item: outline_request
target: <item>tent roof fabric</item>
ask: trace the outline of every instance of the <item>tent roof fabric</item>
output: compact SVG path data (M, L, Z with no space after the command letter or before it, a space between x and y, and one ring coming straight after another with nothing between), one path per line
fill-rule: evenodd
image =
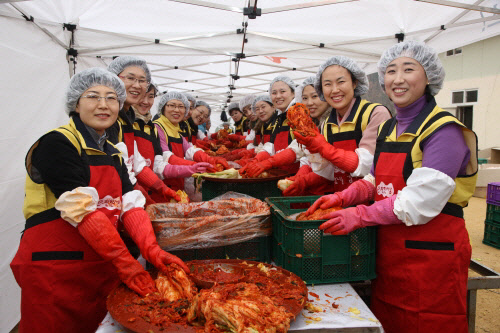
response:
M91 66L106 66L116 55L139 55L147 60L160 91L171 90L190 92L197 98L206 101L217 110L227 105L227 100L235 101L248 94L261 94L267 91L269 82L277 75L284 74L299 82L315 73L319 65L332 55L344 55L354 58L367 73L372 73L382 52L401 38L421 40L441 52L497 35L500 31L500 11L493 0L480 1L466 0L457 1L429 0L422 1L404 0L334 0L325 1L272 0L209 1L187 0L164 1L154 0L127 0L115 1L38 0L0 4L0 16L18 17L26 25L26 18L33 18L32 23L52 36L54 41L62 47L76 49L76 72ZM250 13L257 7L261 15L253 19L243 13L245 6ZM76 29L70 32L65 24L76 24Z

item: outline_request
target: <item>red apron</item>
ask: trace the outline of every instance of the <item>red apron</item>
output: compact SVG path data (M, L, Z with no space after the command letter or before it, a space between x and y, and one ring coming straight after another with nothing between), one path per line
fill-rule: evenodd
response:
M468 270L471 254L471 248L468 235L463 218L463 212L460 206L448 203L442 212L426 224L409 227L403 224L386 226L379 226L377 244L377 277L373 283L371 303L372 312L379 319L386 333L467 332L466 301ZM381 200L391 196L406 186L406 180L411 173L412 166L410 153L412 144L405 142L377 142L377 149L375 159L375 176L377 188L376 200Z
M171 152L176 156L184 159L183 139L182 137L178 138L175 138L168 136L168 145ZM170 179L165 179L163 180L165 184L173 190L175 191L180 190L184 190L184 178L168 178Z
M32 216L26 221L27 225L18 250L11 264L11 268L18 283L22 289L21 302L21 319L19 328L21 333L29 332L46 333L63 332L94 333L107 313L106 300L108 293L121 282L113 265L99 256L78 233L77 229L62 219L57 209L53 208ZM93 155L88 155L90 167L90 181L88 186L96 188L99 195L98 209L108 216L112 224L116 227L121 209L121 180L117 171L113 165L113 157L106 155L110 163L102 166L103 155L99 155L100 160L93 164Z
M286 113L281 113L277 118L275 127L271 136L270 141L274 144L275 154L282 150L286 149L293 140L291 129L289 125L286 117ZM298 171L300 165L298 161L289 165L279 167L280 169L288 171L291 174L296 174Z

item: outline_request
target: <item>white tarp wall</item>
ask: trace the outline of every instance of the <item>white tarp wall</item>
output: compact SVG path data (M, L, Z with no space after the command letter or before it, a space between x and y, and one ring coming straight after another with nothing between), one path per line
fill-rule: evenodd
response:
M0 94L2 120L0 124L0 159L2 165L0 175L0 254L0 332L8 332L20 320L20 291L10 269L9 265L18 247L25 221L22 212L25 177L24 159L27 151L37 138L49 130L67 122L63 101L64 89L69 80L68 65L66 61L66 51L53 43L51 39L41 32L36 27L9 19L0 19L0 52L1 56L0 67L2 75Z
M19 320L19 290L8 265L17 249L24 220L21 210L23 201L25 172L24 159L28 148L42 133L67 122L64 110L64 94L71 72L65 52L71 47L78 51L76 72L92 66L106 66L116 55L136 55L146 59L161 90L177 90L192 93L213 106L212 127L216 127L220 111L231 97L235 102L244 95L266 93L270 81L277 75L286 74L298 83L316 73L317 67L332 55L346 55L356 59L368 73L372 73L382 52L397 41L396 34L403 33L405 38L424 41L441 52L495 36L500 34L500 25L491 23L500 21L499 0L456 0L451 2L455 7L441 5L451 1L437 0L416 1L410 0L332 0L314 1L292 0L259 0L256 6L262 9L262 15L252 21L242 14L242 8L248 6L249 0L228 1L224 0L85 0L50 0L16 1L0 0L0 66L3 77L0 83L2 121L0 139L1 172L0 231L0 332L8 332ZM73 43L69 31L63 28L64 24L76 24ZM237 62L231 60L242 52L246 55ZM233 85L238 89L230 91L229 85ZM242 44L244 35L249 43ZM246 26L244 33L236 33Z

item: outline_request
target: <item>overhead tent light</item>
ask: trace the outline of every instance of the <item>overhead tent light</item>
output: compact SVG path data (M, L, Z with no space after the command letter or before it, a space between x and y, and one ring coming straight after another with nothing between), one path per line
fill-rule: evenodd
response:
M255 6L251 7L244 7L243 9L243 13L246 17L247 15L249 19L254 19L258 16L261 16L262 12L261 8L257 8L255 3Z

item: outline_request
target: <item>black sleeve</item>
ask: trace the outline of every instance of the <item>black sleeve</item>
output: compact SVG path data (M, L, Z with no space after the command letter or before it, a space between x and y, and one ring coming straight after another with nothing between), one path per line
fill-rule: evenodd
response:
M125 163L122 158L120 175L122 183L122 194L126 194L126 193L131 191L135 189L134 188L130 181L130 180L127 167Z
M153 125L153 131L152 136L154 137L153 141L153 145L155 156L158 155L162 155L163 153L163 149L162 151L160 140L157 131L156 126Z
M115 121L115 122L112 126L105 130L108 135L108 139L111 143L116 144L120 142L119 139L120 123L119 125L118 121Z
M244 123L243 126L243 132L246 132L251 129L250 124L250 120L247 118Z
M90 170L87 164L83 160L78 152L77 148L62 134L58 132L51 132L43 137L33 152L32 157L32 164L38 171L43 180L54 194L57 198L66 191L70 191L78 187L83 187L88 186L90 179Z

